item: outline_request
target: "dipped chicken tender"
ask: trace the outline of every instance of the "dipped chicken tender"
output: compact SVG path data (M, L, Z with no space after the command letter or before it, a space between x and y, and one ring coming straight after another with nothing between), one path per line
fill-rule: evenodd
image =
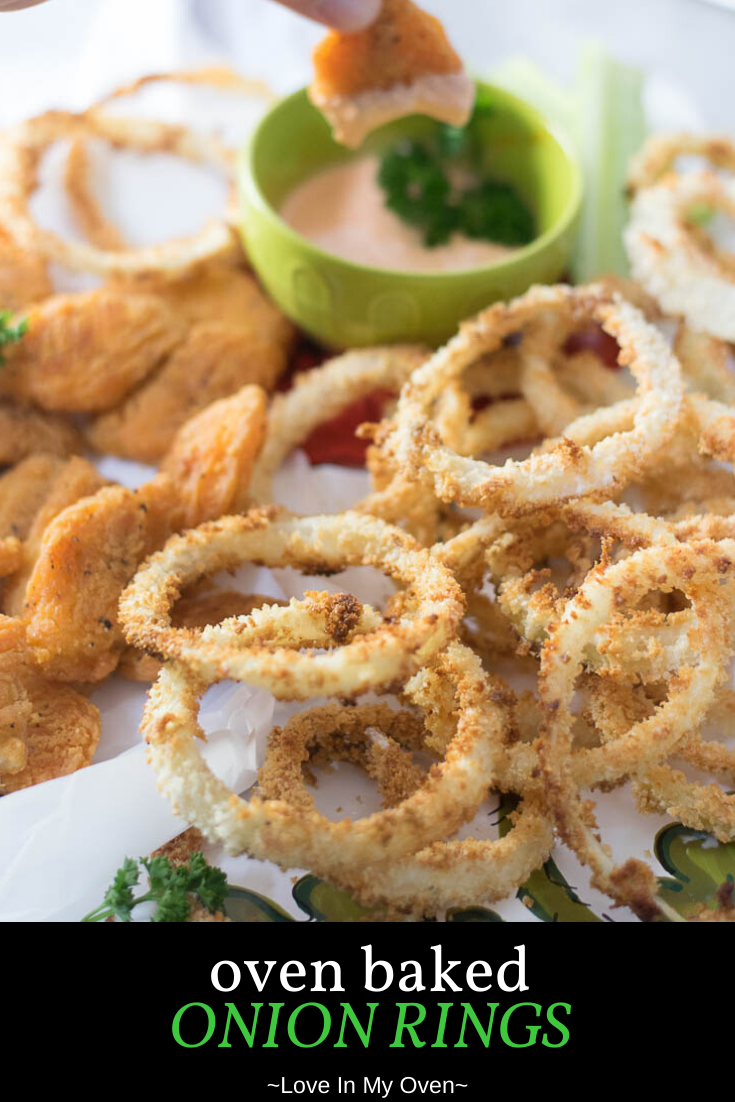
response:
M452 48L441 23L408 0L384 0L381 13L372 25L355 34L329 33L314 51L314 79L309 92L311 100L331 124L336 140L350 147L357 147L371 131L392 120L414 113L420 113L457 126L465 125L469 119L475 99L474 85L464 71L461 60Z
M212 402L227 397L251 382L271 387L286 365L287 344L276 345L264 338L256 328L251 331L222 322L204 322L194 326L185 340L152 379L137 390L120 407L96 419L88 429L88 441L97 450L152 464L160 462L182 425Z
M83 294L53 296L27 312L28 331L23 340L6 351L7 362L0 383L5 394L52 411L94 412L109 409L120 401L151 372L185 335L185 325L161 298L150 295L135 295L104 288Z

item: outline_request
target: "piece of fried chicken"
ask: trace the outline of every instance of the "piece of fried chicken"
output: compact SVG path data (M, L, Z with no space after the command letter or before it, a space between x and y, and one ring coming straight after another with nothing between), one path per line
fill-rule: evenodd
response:
M182 429L156 478L136 491L117 486L107 487L63 510L45 530L21 606L29 644L44 675L56 681L93 682L102 679L116 667L125 644L118 625L117 608L120 595L143 559L175 532L244 508L252 468L266 430L266 394L259 387L247 387L206 410Z
M91 763L101 733L101 721L98 709L73 687L48 681L39 670L28 647L23 623L15 619L0 616L0 793L6 793L74 772Z
M96 450L151 464L159 463L184 423L212 402L224 398L248 384L257 384L269 392L285 369L294 335L293 327L261 291L251 274L229 266L212 264L183 280L148 284L190 328L186 338L151 377L115 409L93 420L87 431L88 442Z
M376 22L360 32L352 34L329 33L314 51L314 79L309 91L310 98L331 124L336 141L356 149L371 131L395 119L417 112L460 127L468 122L475 99L475 85L466 74L460 59L451 46L441 23L408 0L385 0Z
M19 310L30 304L38 302L52 294L52 287L43 258L19 246L4 229L0 226L0 310Z
M85 450L81 435L75 427L61 415L45 413L24 405L9 401L0 401L0 466L10 466L35 453L48 453L58 456L78 454Z
M5 352L7 362L0 377L0 390L9 397L34 404L45 410L71 412L96 412L112 408L147 376L185 336L186 325L161 297L152 295L129 294L107 287L86 293L52 296L24 313L28 328L24 338Z

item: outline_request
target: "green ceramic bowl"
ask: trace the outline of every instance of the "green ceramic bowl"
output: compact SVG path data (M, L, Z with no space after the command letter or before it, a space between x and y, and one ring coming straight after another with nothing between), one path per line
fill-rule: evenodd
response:
M534 241L498 264L459 272L422 274L385 270L356 264L322 251L289 227L277 213L284 199L297 184L320 170L356 156L333 141L329 127L303 90L285 99L265 116L238 160L243 239L250 260L267 290L283 312L316 340L335 349L399 341L421 341L438 346L455 331L459 322L493 302L525 292L531 284L554 282L566 270L573 242L582 193L581 172L566 140L551 130L535 109L501 89L483 85L496 108L483 123L483 137L493 175L514 185L534 210L541 235ZM414 116L376 130L357 154L378 153L401 137L419 139L436 125L426 117Z

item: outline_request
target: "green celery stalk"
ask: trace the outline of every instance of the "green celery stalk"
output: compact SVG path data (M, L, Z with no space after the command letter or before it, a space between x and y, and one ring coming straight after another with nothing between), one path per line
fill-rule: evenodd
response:
M576 137L578 111L574 95L550 78L530 60L524 56L518 55L506 59L492 72L491 82L502 88L533 106L547 121L553 127L557 127L565 134L573 139Z
M622 236L628 216L625 183L629 162L645 140L646 130L642 99L643 74L609 57L599 43L590 43L582 47L575 91L571 92L553 81L531 61L521 56L508 58L491 74L493 82L532 104L549 123L575 140L585 177L585 197L571 273L575 283L584 283L606 273L629 274Z
M625 193L625 182L630 161L647 136L642 101L643 74L610 58L599 43L591 43L582 48L578 74L578 113L577 136L585 178L585 200L572 269L574 282L583 283L609 272L627 276L629 270L622 237L628 217L628 205Z

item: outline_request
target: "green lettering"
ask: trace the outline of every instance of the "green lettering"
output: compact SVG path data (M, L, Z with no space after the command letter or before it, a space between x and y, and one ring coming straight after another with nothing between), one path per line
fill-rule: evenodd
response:
M340 1003L343 1010L342 1020L339 1038L338 1042L333 1046L336 1048L346 1048L347 1045L344 1041L344 1032L348 1017L366 1049L368 1047L373 1023L374 1010L379 1005L376 1003L367 1003L370 1013L367 1031L364 1031L357 1017L351 1007L350 1003Z
M257 1003L251 1003L254 1011L252 1029L248 1030L234 1003L225 1003L228 1012L223 1039L218 1047L223 1048L231 1048L232 1046L228 1040L230 1024L233 1016L249 1048L253 1047L254 1039L259 1015L259 1011L263 1004Z
M539 1026L531 1026L527 1027L530 1038L527 1042L521 1044L513 1042L510 1038L508 1031L508 1024L511 1016L514 1011L521 1007L528 1006L533 1007L538 1017L541 1012L542 1007L538 1004L524 1002L516 1004L508 1009L503 1016L500 1028L501 1036L505 1044L511 1047L516 1048L532 1047L536 1042L537 1035L541 1027Z
M545 1032L542 1038L542 1045L551 1048L559 1048L564 1046L568 1042L570 1035L569 1029L560 1022L558 1020L554 1014L554 1010L559 1007L563 1008L569 1016L571 1009L570 1004L562 1003L555 1003L550 1006L547 1011L547 1021L558 1029L562 1036L562 1040L555 1044L548 1041Z
M426 1016L426 1009L421 1004L411 1003L397 1003L400 1012L394 1042L388 1047L395 1048L401 1048L406 1047L400 1039L404 1030L408 1031L412 1039L413 1046L418 1048L424 1047L425 1042L419 1040L415 1030L415 1027L423 1022ZM418 1015L414 1021L410 1023L406 1023L406 1015L407 1009L412 1007L418 1010Z
M289 1018L287 1029L288 1035L291 1041L300 1048L311 1048L319 1046L323 1041L329 1032L331 1025L331 1016L327 1008L321 1004L317 1003L304 1003L297 1007L292 1013ZM295 1023L301 1011L308 1007L314 1007L318 1008L322 1015L323 1023L322 1033L317 1041L307 1044L299 1041L296 1036L295 1029Z
M197 1048L206 1044L211 1038L214 1032L216 1024L216 1016L213 1010L207 1004L199 1003L191 1003L185 1005L178 1011L173 1020L172 1027L172 1033L175 1040L180 1046L188 1048ZM194 1044L189 1044L182 1039L180 1032L180 1027L182 1018L185 1012L192 1007L200 1007L205 1010L207 1017L208 1025L206 1034L202 1040Z
M441 1014L437 1032L436 1042L432 1044L431 1048L448 1048L444 1041L444 1036L447 1020L449 1010L453 1007L454 1003L439 1003L438 1005L441 1010Z
M494 1015L499 1003L489 1003L485 1004L490 1008L491 1013L487 1030L484 1030L471 1004L467 1003L461 1003L464 1010L459 1042L453 1047L458 1048L466 1048L468 1047L464 1039L468 1017L470 1019L478 1034L481 1038L485 1048L489 1047L494 1020Z
M277 1043L274 1039L280 1011L284 1004L282 1003L271 1003L271 1022L267 1041L262 1048L275 1048L279 1047Z

